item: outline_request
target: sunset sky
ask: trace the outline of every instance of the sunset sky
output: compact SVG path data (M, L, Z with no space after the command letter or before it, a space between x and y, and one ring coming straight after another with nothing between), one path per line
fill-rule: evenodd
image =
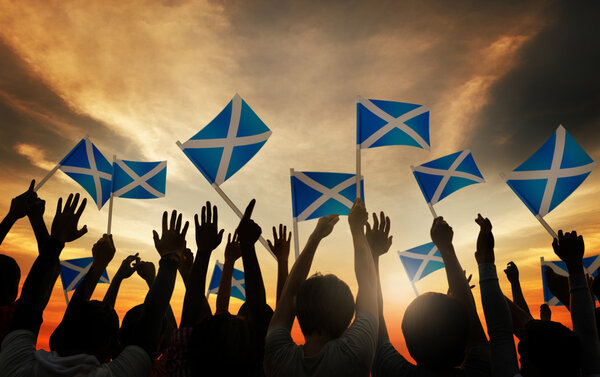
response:
M115 199L113 229L117 253L108 271L111 278L125 256L138 251L143 259L158 262L150 231L159 228L162 210L179 209L190 222L207 199L219 206L221 226L231 233L239 220L174 143L188 139L213 119L238 92L274 133L264 147L245 167L221 186L242 209L252 197L257 199L254 217L266 237L271 237L271 225L292 224L289 170L353 172L355 168L356 96L415 103L430 107L431 151L401 146L368 149L361 154L367 209L386 212L392 220L393 247L380 261L387 323L395 346L404 349L400 325L403 311L415 296L396 253L428 242L432 217L409 167L461 150L470 148L486 182L462 189L436 205L436 210L454 227L454 242L462 266L478 280L474 251L478 227L473 220L479 212L493 221L496 240L496 258L503 290L510 297L510 286L501 270L513 259L519 267L525 295L535 317L542 302L540 256L552 260L551 238L498 175L516 167L544 143L561 123L595 161L600 161L600 35L598 2L539 1L278 1L20 1L0 0L0 195L0 213L7 213L11 198L23 192L32 178L40 180L86 134L106 156L131 160L168 161L166 198L151 200ZM595 170L576 192L545 218L554 229L577 229L586 239L586 257L600 252L600 173ZM351 238L345 217L317 251L312 271L336 273L356 292ZM20 263L23 281L38 251L27 220L18 221L0 248ZM90 232L64 249L62 259L91 256L91 246L106 230L108 206L99 211L90 204L81 219ZM84 190L60 171L38 193L47 202L46 221L50 223L59 197ZM123 283L116 306L121 319L128 309L143 301L147 288L136 274ZM43 347L66 307L61 282L57 282L46 315L38 346ZM257 248L270 304L275 305L276 262L260 244ZM416 285L420 292L448 290L443 271L435 272ZM185 290L179 277L171 303L178 317ZM300 244L304 243L317 221L299 224ZM571 325L565 308L553 308L553 317ZM212 254L210 272L216 260L223 261L224 243ZM93 297L101 300L108 286L99 285ZM188 232L188 243L195 252L194 232ZM237 310L241 302L233 298L231 308ZM478 303L479 286L474 291Z

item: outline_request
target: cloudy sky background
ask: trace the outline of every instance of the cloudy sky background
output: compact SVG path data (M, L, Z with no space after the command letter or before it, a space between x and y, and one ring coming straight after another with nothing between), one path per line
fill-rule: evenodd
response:
M381 266L387 318L394 344L403 349L400 314L414 296L396 253L429 241L431 215L408 167L467 148L471 150L487 182L465 188L435 206L455 229L455 244L463 267L477 276L473 253L478 228L473 221L479 211L494 223L498 269L513 259L519 265L525 293L533 313L537 313L542 299L539 257L554 259L548 234L498 176L511 170L532 154L562 123L595 161L600 160L600 96L598 3L557 1L502 2L386 1L293 2L241 1L132 1L128 2L20 1L0 0L0 144L1 211L7 212L10 198L25 190L31 177L40 179L86 134L106 155L133 160L168 160L167 197L154 201L115 199L113 230L117 253L108 273L112 276L125 256L139 251L143 259L157 262L150 231L160 225L161 211L176 208L190 221L206 199L219 205L221 226L232 232L238 220L174 143L185 141L214 118L237 91L273 131L271 138L251 162L221 187L241 207L256 197L255 219L270 238L270 227L281 222L291 227L289 169L349 172L355 171L355 96L423 104L431 107L431 152L409 147L386 147L363 151L366 205L370 211L384 210L391 218L394 244ZM556 229L576 229L586 237L586 255L596 255L600 246L600 176L594 171L580 189L545 218ZM316 256L313 271L338 273L356 292L351 243L347 223L343 218ZM63 259L90 256L91 245L105 232L108 209L89 206L83 217L89 234L65 248ZM24 277L37 255L27 221L19 221L0 249L18 260ZM50 223L58 197L82 188L59 171L38 194L47 200L46 220ZM136 275L123 284L116 308L121 318L132 305L142 302L147 289ZM43 347L65 308L61 283L56 284L39 343ZM258 247L270 304L274 305L276 265L270 254ZM418 283L419 290L446 291L447 284L441 270ZM179 279L172 301L175 312L180 313L184 290ZM306 240L316 222L300 223L300 244ZM570 326L566 311L558 308L554 314ZM223 245L213 253L212 261L223 260ZM499 278L507 296L511 290L504 276ZM95 297L102 298L107 287L99 286ZM187 239L193 245L193 232Z

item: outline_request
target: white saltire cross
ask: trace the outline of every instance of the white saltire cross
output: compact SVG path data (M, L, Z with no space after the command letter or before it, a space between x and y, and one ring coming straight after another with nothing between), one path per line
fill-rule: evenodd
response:
M68 261L61 261L60 264L65 267L74 271L78 271L78 275L71 281L67 287L63 287L64 291L68 292L75 289L78 284L87 273L89 270L93 261L91 260L89 264L83 267L77 266L73 264ZM102 283L110 283L104 276L101 276L99 282Z
M241 280L234 279L236 278L232 276L231 290L235 287L237 287L244 297L246 297L246 293L244 285L245 283L245 279L239 279ZM218 294L219 286L216 287L208 291L207 296L211 294ZM222 274L223 268L223 264L217 261L217 265L220 269Z
M146 182L160 172L166 167L167 161L161 161L158 165L148 172L141 177L129 167L126 163L121 160L115 160L116 164L122 168L134 181L130 183L113 193L113 197L118 197L123 195L138 186L140 186L153 195L157 197L163 197L166 195L160 192Z
M422 275L427 265L431 261L435 261L443 263L443 260L441 256L436 256L434 255L438 250L435 244L430 251L426 254L421 254L408 251L399 251L397 255L412 258L422 260L422 261L413 278L411 281L412 283L419 281L422 277Z
M555 144L552 162L549 170L513 171L505 176L505 180L522 180L547 179L542 201L537 214L542 217L548 213L558 178L571 177L588 173L592 171L595 165L594 162L581 166L562 169L560 168L564 153L566 136L566 130L561 124L556 132Z
M297 221L304 221L316 210L328 200L333 199L350 208L354 205L351 201L339 193L349 187L357 183L354 175L330 189L309 177L302 172L293 172L294 176L302 182L322 194L321 196L302 211L296 218Z
M93 146L90 140L86 136L85 141L86 152L90 168L77 167L73 166L67 166L61 165L60 168L63 172L66 172L93 176L96 192L96 196L95 200L99 210L102 205L102 197L103 199L102 186L100 180L101 177L110 181L112 178L111 174L104 172L98 170L97 167L93 151Z
M360 144L361 149L365 149L371 147L373 144L390 131L397 128L406 133L418 143L420 147L426 150L430 150L430 147L426 141L415 131L404 123L430 110L425 106L418 107L396 118L392 116L377 106L371 101L360 96L357 101L364 106L370 111L377 116L388 123L375 132Z
M469 150L465 150L460 154L447 170L422 166L423 165L414 167L414 171L422 172L422 173L434 175L443 176L431 199L430 204L432 205L438 202L443 191L451 177L457 177L464 178L475 181L479 183L485 182L484 179L473 174L460 171L456 171L461 162L468 156L470 152Z
M260 134L248 136L236 137L238 130L241 117L242 103L242 98L236 93L232 100L232 106L230 122L226 138L189 140L182 144L182 149L217 148L223 148L222 156L219 165L214 184L221 185L225 180L234 147L256 144L267 140L270 136L272 132L270 130Z

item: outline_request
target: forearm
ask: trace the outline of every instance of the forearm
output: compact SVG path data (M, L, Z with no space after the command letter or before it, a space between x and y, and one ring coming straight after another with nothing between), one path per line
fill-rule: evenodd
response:
M71 299L71 302L76 301L89 301L102 274L106 270L106 265L100 265L93 262L89 270L79 285L76 289Z
M245 244L241 243L242 256L242 260L244 268L245 285L246 293L246 302L251 312L257 315L262 312L264 307L266 304L266 294L259 264L257 258L254 244Z
M377 276L378 302L379 321L378 342L389 342L389 335L387 329L383 312L383 298L380 278L379 267L379 257L374 257L374 262Z
M524 297L521 286L519 281L517 279L517 281L513 283L511 281L511 288L513 299L514 304L515 304L531 317L531 313L527 303Z
M123 278L117 275L115 275L109 286L109 287L104 297L103 302L112 308L114 308L119 289L122 282Z
M512 320L513 328L513 332L515 336L520 339L521 336L525 330L525 326L529 321L534 320L532 316L524 311L513 302L509 298L505 296L505 300L510 310Z
M588 374L600 372L600 350L594 310L594 303L582 268L576 270L570 268L569 273L571 313L572 322L574 331L580 339L582 345L583 355L583 371ZM582 271L574 273L570 271Z
M358 291L356 301L357 310L365 310L369 311L378 319L377 281L377 277L372 255L371 251L362 227L351 229L354 247L354 265L355 273L358 285Z
M481 298L489 335L492 352L492 364L494 376L514 376L519 372L516 351L513 338L513 329L511 313L500 288L495 265L491 263L483 263L479 265Z
M42 216L28 216L31 225L38 245L42 244L49 236L47 228Z
M9 213L5 216L5 217L0 224L0 244L1 244L8 233L17 220L14 216Z
M216 305L216 312L221 313L228 312L229 302L230 302L231 288L232 279L234 267L234 263L230 261L225 260L222 273L217 296Z
M198 251L196 258L192 267L189 279L189 285L186 289L182 314L181 322L180 326L185 327L192 327L206 317L212 314L205 295L205 284L210 254Z
M277 304L278 303L282 293L283 289L283 288L288 277L288 262L287 258L278 259L277 287L276 300Z

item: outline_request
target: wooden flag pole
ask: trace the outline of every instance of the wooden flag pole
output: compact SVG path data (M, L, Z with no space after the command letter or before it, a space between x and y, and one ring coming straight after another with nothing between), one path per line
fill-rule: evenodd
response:
M293 216L292 220L293 224L293 234L294 240L295 256L295 260L297 260L299 256L299 236L298 229L297 218ZM292 206L295 208L295 194L294 185L292 181L290 181L291 185L292 202ZM293 168L291 168L290 171L290 177L294 177L295 173Z
M243 216L243 214L238 208L231 200L216 183L212 183L211 185L214 189L237 215L241 219ZM259 239L261 243L273 257L276 261L278 259L273 253L264 237L261 235ZM183 145L178 141L175 143L183 150ZM194 166L198 167L194 163Z
M107 235L111 235L112 218L113 208L114 186L114 168L116 161L116 155L113 155L113 170L111 182L111 194L109 200L108 222L107 225Z
M434 219L438 217L438 216L434 209L432 204L429 202L427 202L428 207L430 211L431 212ZM415 170L413 165L410 165L410 168L414 175ZM417 182L420 188L420 186L418 180Z
M361 146L359 140L359 133L360 129L358 109L358 105L360 102L360 96L357 96L357 101L356 105L357 109L356 128L357 135L356 154L356 198L361 198L361 189L360 185L361 175Z
M68 293L67 291L63 289L67 305L68 307L69 303L69 298Z
M37 184L34 189L34 192L37 192L46 182L48 180L53 176L60 167L61 163L59 162L53 169L49 171L45 177L38 183ZM79 141L69 152L61 161L61 162L65 159L69 157L73 150L77 145ZM87 134L85 138L89 137L87 136Z
M415 285L414 281L411 280L411 285L416 296L417 296L418 298L419 294Z

